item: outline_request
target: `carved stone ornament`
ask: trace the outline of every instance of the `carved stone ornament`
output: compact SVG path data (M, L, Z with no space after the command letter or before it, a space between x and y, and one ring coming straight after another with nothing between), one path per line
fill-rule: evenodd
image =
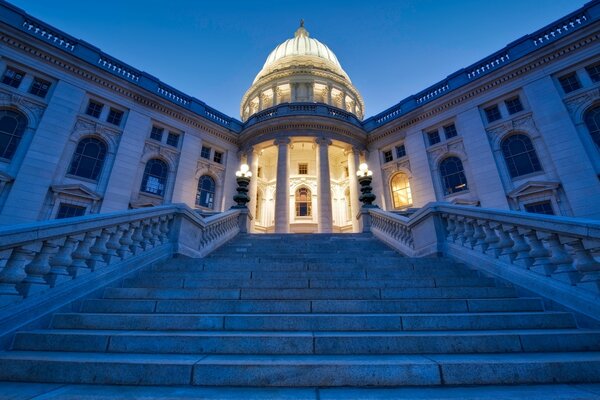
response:
M600 99L600 89L594 88L578 95L567 99L564 101L568 111L571 116L574 117L577 115L581 107Z
M221 182L223 182L225 177L225 169L223 166L212 163L209 161L203 159L197 161L196 172L196 176L198 177L205 174L209 174L213 175Z
M4 90L0 90L0 105L7 106L13 105L23 109L31 116L36 119L34 121L30 121L31 125L35 128L39 122L45 110L46 106L44 103L35 102L31 100L24 96Z
M168 160L172 167L177 165L177 161L179 156L179 151L173 148L173 149L166 146L162 146L160 143L152 141L146 140L144 147L143 158L146 159L153 156L159 155Z

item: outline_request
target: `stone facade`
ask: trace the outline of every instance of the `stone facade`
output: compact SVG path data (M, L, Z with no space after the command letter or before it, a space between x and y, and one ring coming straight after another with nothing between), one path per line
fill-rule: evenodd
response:
M184 203L205 213L224 211L234 204L235 172L243 161L249 164L254 177L250 186L252 229L258 232L336 232L359 231L356 171L359 163L366 161L372 171L376 203L385 210L415 209L435 200L500 209L552 213L565 216L600 218L600 6L600 2L594 0L581 9L516 42L435 85L364 121L362 100L347 76L334 76L339 65L328 48L328 62L307 68L307 55L295 55L265 72L242 101L242 123L142 72L108 56L92 46L39 21L7 3L0 4L0 125L2 138L0 160L0 224L7 225L74 215L109 212L169 203ZM346 92L339 103L326 83L337 81ZM292 75L301 80L292 82L289 102L280 87ZM310 88L299 87L309 77L314 77ZM13 121L26 121L22 127L13 125ZM102 162L83 161L88 156ZM87 151L82 144L94 142ZM15 148L8 150L8 138Z

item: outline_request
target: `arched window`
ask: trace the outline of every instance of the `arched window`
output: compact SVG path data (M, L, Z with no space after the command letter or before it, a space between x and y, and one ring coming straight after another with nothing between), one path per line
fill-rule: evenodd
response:
M17 112L9 110L0 110L0 158L11 160L14 155L23 135L27 125L27 120L25 116Z
M151 159L146 163L140 191L153 194L160 196L164 196L166 183L167 180L168 168L167 164L163 161L159 159Z
M215 182L213 178L207 175L204 175L199 178L196 196L196 205L212 209L214 207L215 187L216 187Z
M311 193L308 188L299 188L295 194L296 216L300 217L311 216L312 206L312 202Z
M399 172L393 176L390 183L393 202L393 205L395 209L403 208L412 205L412 196L409 181L407 174Z
M440 172L444 190L444 194L447 195L463 191L468 189L467 181L465 176L462 162L459 158L452 156L443 160L440 164Z
M595 143L600 149L600 105L597 105L589 110L585 113L584 120L590 135Z
M507 165L510 176L513 178L538 171L541 171L541 166L538 158L530 138L528 136L521 134L514 134L504 139L501 144L502 152Z
M105 143L95 138L88 137L81 140L78 144L72 159L69 170L69 174L94 180L97 180L102 168L107 152L107 147Z

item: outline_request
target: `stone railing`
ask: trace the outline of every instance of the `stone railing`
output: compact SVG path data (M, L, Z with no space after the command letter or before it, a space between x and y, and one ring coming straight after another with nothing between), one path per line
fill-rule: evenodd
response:
M333 118L347 122L357 126L362 127L362 123L354 114L323 103L282 103L258 112L250 116L244 124L244 129L264 121L275 118L293 115L301 115L320 116Z
M201 217L184 205L169 205L114 213L85 216L77 218L13 226L0 229L0 308L34 296L38 293L66 287L89 277L109 269L118 275L120 266L134 265L140 267L178 253L193 257L202 257L236 235L245 224L244 213L239 210L232 210L206 218Z
M426 256L443 255L506 279L529 290L549 298L600 320L600 263L598 259L600 252L600 221L575 218L571 218L440 203L430 203L408 218L378 209L369 209L367 227L377 237L408 256Z

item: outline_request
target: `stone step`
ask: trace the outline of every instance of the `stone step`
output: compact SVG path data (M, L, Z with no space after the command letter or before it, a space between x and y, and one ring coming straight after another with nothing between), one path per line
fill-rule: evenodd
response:
M566 330L541 330L437 332L253 332L202 331L175 333L168 331L150 332L140 331L76 330L45 330L17 333L12 350L23 351L107 352L112 353L203 354L449 354L539 352L546 351L557 352L600 351L600 331Z
M600 354L596 352L580 353L457 354L420 356L416 355L243 355L131 354L59 352L14 352L0 353L0 381L38 381L60 383L154 385L249 386L292 386L296 387L309 386L329 387L334 386L404 386L475 385L551 383L587 383L600 381Z
M398 314L136 314L94 313L58 313L53 316L52 327L58 329L111 329L144 330L260 330L292 331L296 330L313 331L369 331L392 330L396 331L447 330L557 329L556 328L576 328L572 314L560 312L517 312L507 313Z
M517 298L515 299L492 299L476 300L472 299L414 300L296 300L147 300L91 299L83 301L81 312L94 313L312 313L416 313L489 312L530 311L543 311L543 304L539 298Z

